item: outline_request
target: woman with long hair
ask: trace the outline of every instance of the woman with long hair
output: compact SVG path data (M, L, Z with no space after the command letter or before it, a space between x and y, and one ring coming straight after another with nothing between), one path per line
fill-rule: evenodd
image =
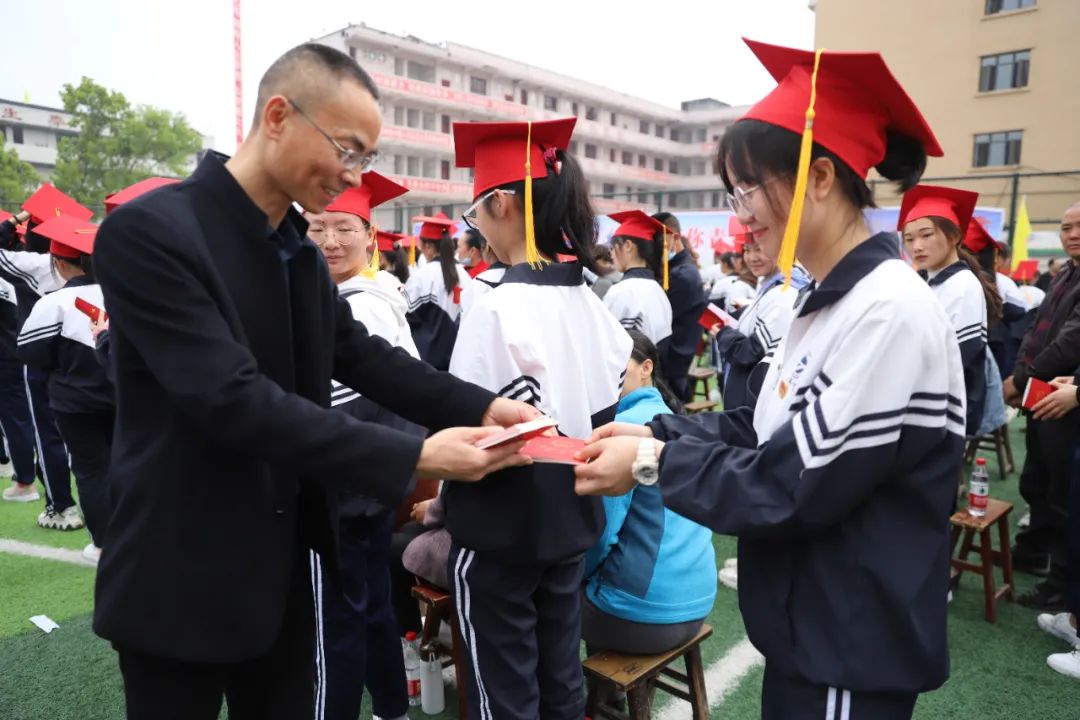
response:
M470 281L467 271L457 263L456 245L451 233L456 223L440 213L435 216L413 218L422 223L419 234L420 250L427 263L413 268L405 287L409 305L408 318L420 357L438 370L448 369L458 330L458 322L461 311L461 292Z

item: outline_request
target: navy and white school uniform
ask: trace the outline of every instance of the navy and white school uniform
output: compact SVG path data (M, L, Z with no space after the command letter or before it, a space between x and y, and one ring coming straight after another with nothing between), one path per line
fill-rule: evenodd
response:
M401 717L408 708L406 680L397 622L391 601L390 558L395 509L368 497L336 492L339 545L335 572L324 571L322 557L312 552L317 618L317 687L316 720L353 720L359 715L365 689L371 697L374 713L381 717ZM354 318L362 322L368 331L419 359L406 316L408 307L403 286L393 274L381 270L372 277L357 275L337 285L339 294L349 302ZM427 432L345 386L332 380L331 406L360 420L377 423L423 437Z
M19 330L17 297L14 286L0 277L0 421L12 466L14 481L25 486L35 482L35 435L28 402L23 366L16 353L16 341Z
M800 288L806 285L806 276L799 272L787 289L783 289L784 275L778 271L760 280L755 297L739 316L736 327L724 326L714 339L714 350L722 370L724 407L729 410L741 407L752 407L773 355L791 323Z
M651 270L642 267L629 269L623 274L623 278L606 293L603 303L625 329L639 330L662 351L672 332L672 310L667 295Z
M108 471L115 411L115 390L97 356L89 318L75 307L77 297L104 310L104 302L100 286L84 275L68 280L63 288L45 295L35 303L18 336L17 355L27 366L46 374L48 401L70 455L86 526L96 546L103 547L111 509L106 476Z
M765 717L816 717L827 700L831 717L910 717L917 693L939 687L948 676L947 595L949 548L948 524L964 442L964 373L952 325L934 294L897 256L895 234L879 233L849 252L817 287L804 294L766 376L755 408L692 416L661 415L649 424L657 438L667 442L661 454L659 484L666 507L717 532L739 536L739 601L749 638L765 656Z
M28 402L28 411L33 429L40 473L46 492L47 510L59 513L75 505L71 490L68 451L61 436L49 402L47 374L40 369L23 366L21 370L24 389ZM26 251L0 250L0 276L14 287L17 305L16 326L22 328L36 303L43 296L60 288L62 283L53 271L50 255ZM13 378L4 385L13 383Z
M437 369L444 370L448 368L458 329L458 321L461 311L461 297L464 289L471 281L465 269L455 264L459 284L451 291L446 290L440 262L430 262L413 268L405 288L408 303L408 315L413 337L422 359Z
M736 314L753 301L756 295L756 289L742 279L735 273L718 278L713 284L710 290L710 301L716 304L730 314Z
M576 496L572 466L541 463L500 471L476 483L447 483L443 490L448 528L453 540L448 567L470 666L470 716L485 718L580 718L585 712L579 648L583 554L596 543L605 523L601 499ZM632 344L625 330L584 282L581 264L545 264L540 270L523 263L506 269L501 284L478 299L463 320L449 370L455 375L511 399L526 401L558 421L560 434L585 439L594 429L614 418Z
M1002 319L988 330L988 347L994 357L1002 378L1010 376L1027 325L1026 321L1030 307L1024 294L1013 279L1002 273L995 273L995 280L998 293L1002 300Z
M967 411L965 427L968 436L975 436L981 424L986 397L986 371L985 358L988 340L986 303L981 283L965 262L958 261L927 277L928 283L944 309L954 329L959 346L964 371L966 406Z
M508 266L501 263L495 263L474 277L461 291L461 313L462 317L467 314L471 307L476 303L478 299L499 285Z

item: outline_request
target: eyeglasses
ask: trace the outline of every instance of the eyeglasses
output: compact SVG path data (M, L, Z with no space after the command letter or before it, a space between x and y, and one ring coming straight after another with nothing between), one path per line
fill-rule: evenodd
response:
M462 215L464 222L470 229L479 230L475 224L476 219L479 206L495 194L501 192L508 195L514 195L516 191L508 189L495 189L486 193L477 199Z
M321 248L327 243L330 237L335 237L339 246L343 247L347 247L357 241L359 236L363 232L361 228L335 228L312 227L308 229L308 235L315 244Z
M379 159L380 155L378 151L374 150L367 153L363 153L353 150L344 147L319 126L295 101L289 99L288 101L304 119L308 122L331 143L337 152L341 163L347 170L357 170L362 173L370 168Z
M747 216L752 216L754 213L750 204L752 195L776 178L771 178L765 181L745 190L739 187L734 187L732 192L726 196L726 203L729 209L733 211L736 215Z

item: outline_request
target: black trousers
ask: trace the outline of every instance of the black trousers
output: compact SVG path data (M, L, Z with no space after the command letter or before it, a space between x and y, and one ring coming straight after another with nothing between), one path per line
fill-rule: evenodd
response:
M314 651L315 631L310 564L305 557L294 561L292 584L279 636L265 654L242 662L226 663L194 663L159 657L117 646L123 679L128 720L217 720L223 699L227 702L229 720L311 720L314 706Z
M1074 448L1066 530L1067 546L1066 593L1066 607L1069 612L1080 618L1080 443Z
M1029 527L1020 531L1016 538L1016 552L1023 555L1050 556L1051 568L1048 582L1057 588L1064 585L1067 563L1065 533L1068 491L1072 469L1071 461L1076 431L1076 422L1068 417L1062 420L1046 421L1028 420L1025 440L1027 453L1019 484L1021 495L1030 507L1031 522Z
M111 504L107 478L113 435L114 411L96 413L73 413L55 412L55 418L62 437L70 454L71 466L79 493L79 502L87 528L95 545L104 548L106 531L111 514Z
M511 565L494 560L453 543L447 564L470 671L467 689L469 716L481 720L582 720L585 704L580 656L581 592L584 565L582 559L547 565Z
M35 482L35 441L34 428L31 418L22 363L6 358L0 361L0 422L6 440L16 482L26 486Z
M779 673L766 661L762 694L762 720L911 720L918 695L898 693L866 693L812 684L804 679L785 676Z
M583 597L582 634L589 655L602 650L606 650L630 654L645 655L662 653L680 646L694 638L701 629L704 619L668 624L644 623L627 620L607 613L592 603L587 597Z
M46 492L47 504L59 513L76 504L71 492L70 471L67 458L67 451L56 424L54 414L50 407L47 386L47 373L26 366L24 375L31 420L33 424L38 455L38 462Z
M395 718L407 714L408 702L402 646L390 596L389 553L394 516L392 512L372 517L343 518L340 525L339 572L316 576L315 595L317 618L317 683L315 720L355 720L359 717L365 688L371 696L373 714L380 717Z
M422 622L417 600L412 597L411 591L415 583L415 576L404 567L402 560L406 548L410 542L428 530L416 522L410 521L393 533L390 550L390 568L391 598L398 627L399 636L403 637L409 632L415 632L419 635L422 630Z

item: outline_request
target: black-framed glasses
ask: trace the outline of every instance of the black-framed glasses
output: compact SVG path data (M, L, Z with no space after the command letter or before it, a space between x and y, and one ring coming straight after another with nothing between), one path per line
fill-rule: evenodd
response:
M374 165L380 157L379 151L375 150L365 153L345 148L316 123L294 100L288 98L288 101L305 120L309 123L332 144L338 154L340 163L348 170L357 170L362 173Z
M489 198L499 192L514 196L515 191L511 189L494 189L480 196L462 215L462 219L469 228L475 230L479 230L475 224L476 219L479 206Z

